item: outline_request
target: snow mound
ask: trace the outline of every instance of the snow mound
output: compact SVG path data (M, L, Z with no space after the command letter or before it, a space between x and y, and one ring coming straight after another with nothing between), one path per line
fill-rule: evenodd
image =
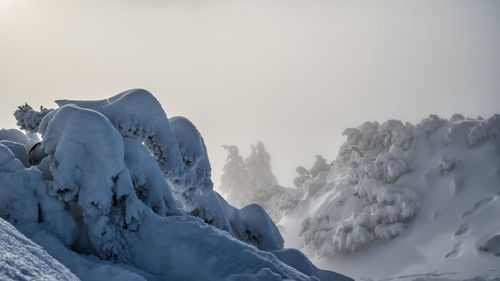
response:
M60 263L51 256L39 246L27 238L6 221L0 218L0 280L44 280L48 281L53 280L80 280Z
M213 189L210 164L203 138L194 125L184 117L168 118L158 102L149 92L139 89L124 92L108 99L97 101L58 101L59 108L38 113L27 107L15 114L27 128L37 128L42 137L42 142L32 145L26 135L18 131L2 131L0 142L0 216L36 242L83 280L230 280L271 278L277 280L345 280L342 275L317 269L301 255L283 260L273 251L284 251L284 242L276 225L260 206L252 205L239 209L231 206ZM301 264L307 264L315 270L305 270Z

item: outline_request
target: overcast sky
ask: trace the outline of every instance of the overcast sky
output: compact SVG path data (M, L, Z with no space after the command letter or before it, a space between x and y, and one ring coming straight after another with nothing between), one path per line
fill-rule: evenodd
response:
M236 144L247 154L251 143L262 140L272 155L273 170L282 184L291 185L297 165L311 166L317 153L333 160L343 139L343 128L357 126L366 121L394 119L416 122L432 113L449 118L454 111L473 117L488 117L500 110L500 1L321 1L309 0L189 1L132 0L106 1L0 0L0 127L14 127L13 110L26 101L34 106L55 107L54 99L103 99L130 88L145 88L157 96L169 116L183 115L192 120L205 138L217 183L225 156L220 146L224 144Z

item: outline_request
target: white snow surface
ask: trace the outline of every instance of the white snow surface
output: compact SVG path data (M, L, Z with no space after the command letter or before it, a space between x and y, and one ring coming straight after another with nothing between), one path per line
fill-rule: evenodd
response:
M137 88L100 101L58 101L60 108L54 110L46 109L40 114L26 105L28 114L16 114L28 130L37 128L41 136L41 143L16 130L0 130L0 216L40 246L82 280L352 280L333 272L318 269L306 257L296 250L284 248L284 241L277 227L261 206L251 205L238 209L228 204L213 188L210 165L203 138L194 125L184 117L167 118L157 100L147 91ZM67 279L75 277L69 272L49 265L38 271L41 276L60 270ZM10 262L5 274L23 269ZM3 222L0 230L7 231L13 227ZM17 280L23 278L9 275L5 280ZM9 256L14 249L9 248L4 252ZM28 272L20 271L20 274L38 274ZM32 242L25 238L25 246ZM6 236L0 243L11 239ZM29 264L20 258L20 263Z
M32 280L49 281L56 280L75 281L79 279L64 266L51 256L42 248L27 238L6 221L0 218L0 280Z
M484 280L500 280L500 219L500 114L485 120L481 118L473 119L456 114L448 121L433 114L416 125L393 120L380 124L376 122L366 122L359 127L345 130L347 139L340 149L337 159L329 164L319 155L312 169L296 168L299 175L295 180L296 189L275 189L265 202L260 202L273 217L285 239L285 246L301 249L313 260L322 266L353 277L358 280ZM237 148L231 148L221 183L249 182L238 168ZM261 187L246 186L244 198L256 199Z

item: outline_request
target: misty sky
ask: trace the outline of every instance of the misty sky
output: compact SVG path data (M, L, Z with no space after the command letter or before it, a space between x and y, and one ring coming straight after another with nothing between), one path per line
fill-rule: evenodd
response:
M157 96L169 116L184 115L194 122L205 138L217 183L225 156L220 146L224 144L236 144L247 154L251 143L262 140L272 155L273 170L281 183L291 186L297 165L311 166L317 153L333 160L343 139L343 128L357 126L366 121L394 119L416 122L432 113L449 118L454 111L473 117L489 117L500 110L500 1L336 1L292 0L272 1L136 0L106 1L0 0L0 127L15 127L13 112L17 106L27 101L34 106L55 107L54 99L103 99L130 88L145 88Z

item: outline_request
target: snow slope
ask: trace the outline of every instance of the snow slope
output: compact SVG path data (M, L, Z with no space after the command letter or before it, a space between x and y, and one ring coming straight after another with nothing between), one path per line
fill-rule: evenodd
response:
M194 125L184 117L168 118L158 101L148 91L137 89L127 91L105 100L95 101L58 101L60 108L37 112L27 105L19 107L15 114L19 126L31 132L38 131L42 139L40 143L34 144L37 140L15 130L0 130L0 216L41 246L82 280L319 280L352 280L339 274L318 269L306 257L296 250L284 248L284 241L277 227L263 209L257 204L238 209L228 204L213 188L210 165L203 138Z
M0 280L44 280L48 281L53 280L60 280L75 281L79 279L66 268L39 246L31 241L18 231L14 227L4 220L0 218Z
M345 130L347 140L342 146L336 160L328 164L320 156L312 169L297 168L299 176L294 180L298 189L269 197L270 201L263 204L275 218L288 246L303 249L307 255L324 267L331 268L358 279L405 280L440 280L445 279L462 280L477 277L481 280L495 280L500 277L500 258L498 252L500 223L500 115L495 115L487 120L466 118L455 114L449 121L432 115L416 125L393 120L380 124L376 122L366 122L359 127Z

